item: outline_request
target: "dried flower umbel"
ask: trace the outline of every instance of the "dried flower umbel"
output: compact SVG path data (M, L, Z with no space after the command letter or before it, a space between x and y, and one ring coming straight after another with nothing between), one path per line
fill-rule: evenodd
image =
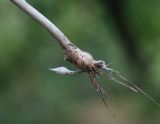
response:
M24 0L11 0L12 2L38 22L56 39L61 46L64 51L64 55L65 59L75 65L78 69L77 71L73 71L68 69L65 67L61 67L50 69L49 70L53 71L60 74L74 74L78 73L87 72L92 83L96 90L100 95L102 99L106 106L107 107L108 107L107 103L105 100L104 96L107 96L107 93L99 83L99 78L97 77L102 76L107 77L112 80L130 89L135 92L140 92L143 94L155 103L160 106L160 104L150 96L131 82L122 76L120 74L118 71L116 71L109 67L109 64L106 64L105 61L99 60L95 60L92 56L92 55L84 51L83 51L73 44L55 25L38 11L28 3Z

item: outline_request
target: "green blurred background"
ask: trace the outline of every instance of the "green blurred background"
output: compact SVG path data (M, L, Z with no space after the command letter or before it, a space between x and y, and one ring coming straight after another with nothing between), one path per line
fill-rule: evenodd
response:
M47 70L50 68L64 66L74 69L71 64L63 60L63 52L56 40L38 24L8 0L1 0L0 3L0 124L152 124L159 124L160 120L160 108L155 104L141 94L136 94L131 91L116 84L112 81L102 78L101 81L105 89L115 97L115 101L111 101L111 108L118 118L114 120L112 116L108 111L94 89L89 80L87 74L64 76L58 75ZM140 87L160 102L160 54L159 56L160 48L160 0L72 0L28 0L31 4L39 10L52 21L77 45L82 49L91 53L97 59L102 59L108 62L114 63L112 67L121 72L126 77L134 82Z

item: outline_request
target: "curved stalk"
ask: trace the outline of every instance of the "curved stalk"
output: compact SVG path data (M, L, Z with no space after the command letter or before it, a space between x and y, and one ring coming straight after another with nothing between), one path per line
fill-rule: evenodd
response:
M73 44L63 33L58 27L57 27L49 20L43 15L32 6L24 0L10 0L15 4L21 9L35 20L41 24L52 36L54 36L62 47L63 49L67 49L67 44Z

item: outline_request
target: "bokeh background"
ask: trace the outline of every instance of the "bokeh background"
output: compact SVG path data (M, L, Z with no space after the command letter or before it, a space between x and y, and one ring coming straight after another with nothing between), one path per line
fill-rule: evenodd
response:
M71 64L63 60L63 52L56 40L51 37L49 33L27 15L14 5L8 0L1 0L0 3L0 124L152 124L160 124L160 108L155 104L141 94L136 94L129 90L109 80L101 78L101 81L105 89L114 96L115 100L109 101L111 105L110 107L117 117L115 120L105 107L103 103L96 93L86 74L73 75L67 76L58 75L47 70L50 68L61 66L65 66L72 69L75 69ZM160 17L160 0L41 0L27 0L51 20L77 45L82 49L88 51L97 59L102 59L110 63L115 63L111 66L120 72L126 77L131 80L158 101L160 102Z

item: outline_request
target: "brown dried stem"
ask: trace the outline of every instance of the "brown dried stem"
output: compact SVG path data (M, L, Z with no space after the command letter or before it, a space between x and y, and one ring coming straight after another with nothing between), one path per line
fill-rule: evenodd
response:
M64 35L60 29L59 29L49 20L33 7L28 3L24 0L10 0L22 10L30 16L35 20L41 24L50 34L56 38L59 44L60 44L64 51L65 57L65 59L69 61L73 64L78 68L84 71L86 71L92 69L93 64L94 60L92 56L88 53L81 50L76 46Z

